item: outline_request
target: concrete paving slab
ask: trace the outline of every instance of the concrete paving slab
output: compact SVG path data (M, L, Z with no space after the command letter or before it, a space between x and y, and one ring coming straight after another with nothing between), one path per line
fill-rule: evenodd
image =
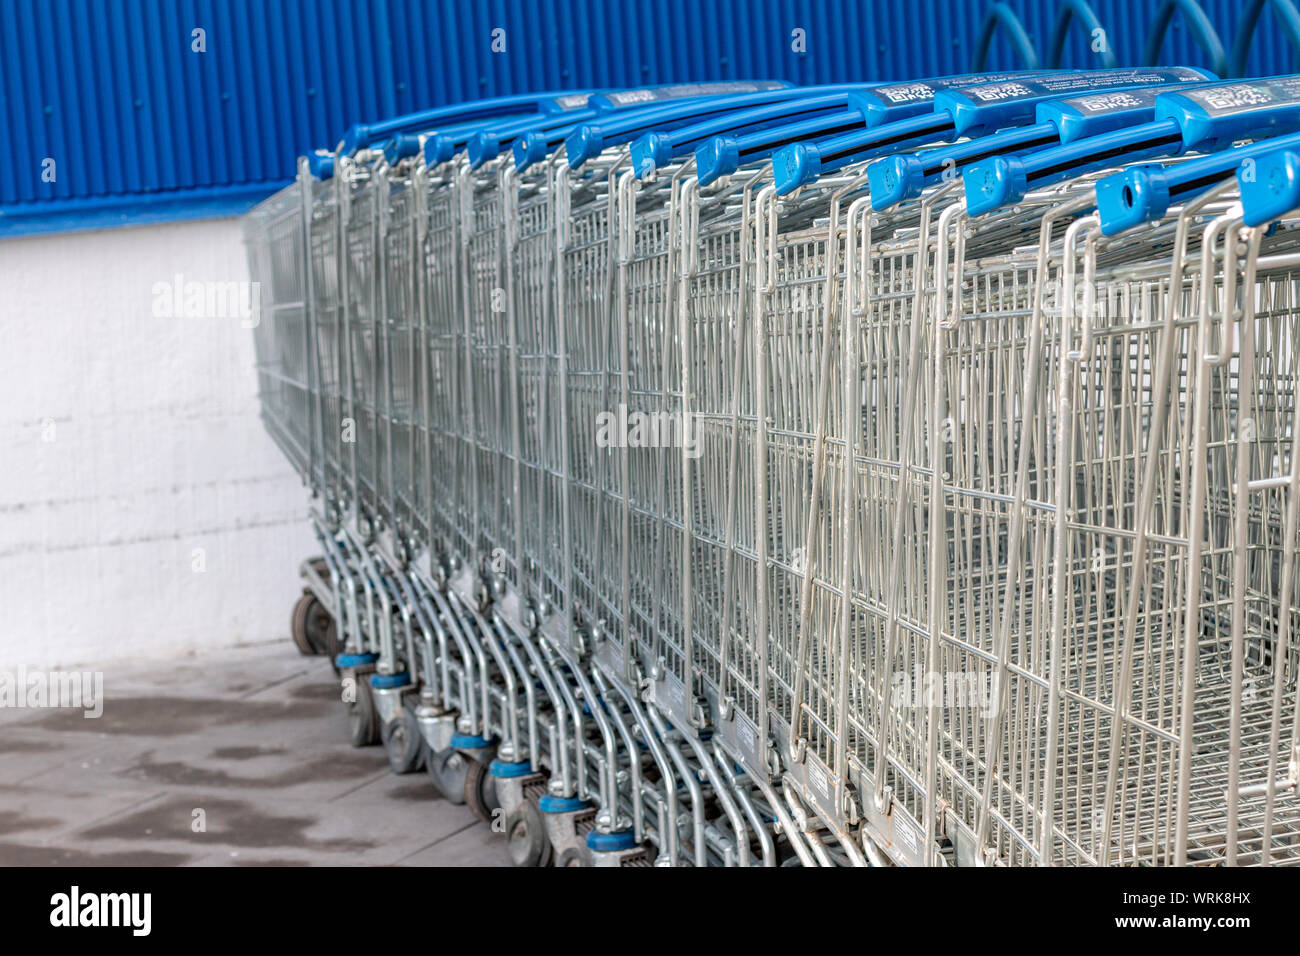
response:
M104 674L103 715L90 720L74 709L0 708L0 865L509 865L503 841L468 811L441 798L423 774L391 775L382 748L351 748L336 679L326 660L303 657L287 642L224 650L199 658L121 665Z

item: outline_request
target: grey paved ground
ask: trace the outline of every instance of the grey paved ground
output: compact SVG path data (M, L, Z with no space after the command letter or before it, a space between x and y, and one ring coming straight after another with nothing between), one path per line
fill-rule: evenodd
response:
M324 658L301 658L287 639L279 643L219 652L175 662L113 667L104 672L104 716L86 720L80 711L0 708L0 865L50 864L129 865L508 865L503 841L466 810L439 797L424 775L392 776L380 747L355 750L347 744L347 721L332 671ZM192 831L195 809L206 813L206 833Z

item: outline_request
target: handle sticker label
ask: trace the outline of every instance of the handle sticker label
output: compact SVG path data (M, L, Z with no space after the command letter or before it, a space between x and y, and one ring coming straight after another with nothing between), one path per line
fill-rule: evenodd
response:
M1217 85L1186 91L1179 94L1202 106L1210 117L1230 115L1263 107L1293 104L1300 100L1300 76L1278 79Z
M1173 83L1203 81L1203 76L1195 71L1185 68L1167 69L1131 69L1095 71L1042 78L1024 79L1014 82L1002 82L965 85L957 91L980 103L1004 102L1035 97L1049 97L1109 88L1129 86L1139 87L1165 85Z
M721 95L755 92L784 88L784 84L776 81L740 81L687 84L679 84L654 88L617 91L604 94L608 101L615 106L629 106L690 97Z

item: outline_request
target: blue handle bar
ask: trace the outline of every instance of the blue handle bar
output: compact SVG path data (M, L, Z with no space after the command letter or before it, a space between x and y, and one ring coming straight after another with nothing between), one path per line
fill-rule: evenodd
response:
M945 111L912 117L866 130L857 130L825 141L797 143L780 148L772 156L773 171L776 193L785 195L823 174L862 160L955 138L956 134L951 115Z
M1005 74L983 74L936 78L900 84L883 84L849 93L847 110L811 120L802 120L753 132L734 138L716 137L700 144L695 151L699 182L705 186L723 176L736 172L742 165L768 158L784 147L814 139L837 136L864 129L869 129L930 112L937 92L955 85L1022 77L1035 77L1045 75L1042 70Z
M738 137L716 137L700 144L695 151L698 178L701 185L707 185L724 176L736 172L741 166L767 158L791 141L838 135L863 128L866 121L864 114L855 108L827 114L822 114L798 122L767 128Z
M449 126L429 132L425 139L425 157L427 166L433 167L450 160L458 153L466 148L473 137L484 129L484 123L481 120ZM517 119L538 118L538 114L531 114L527 117L510 117Z
M1297 137L1281 137L1269 144L1273 150L1258 158L1252 170L1241 163L1237 168L1244 222L1249 226L1262 226L1300 207L1300 143L1293 142L1286 148L1277 148L1282 140L1293 140Z
M420 139L418 135L406 133L399 133L384 144L382 151L385 161L390 167L395 165L403 159L412 156L418 155L420 151Z
M569 166L574 169L611 147L626 143L643 130L671 130L700 116L711 117L725 116L755 103L780 103L802 97L803 89L781 85L771 90L720 96L695 96L670 103L659 103L639 108L622 107L598 114L599 125L589 121L541 130L533 130L516 139L513 148L516 169L523 170L542 160L563 143L568 154ZM711 85L671 87L675 90L693 90Z
M567 126L544 130L534 130L514 140L512 149L514 161L517 170L522 171L543 160L565 142L580 126L567 125Z
M338 148L339 153L350 155L372 143L385 140L397 133L432 129L444 125L511 114L557 110L561 101L568 102L574 98L576 91L551 91L542 93L524 94L465 102L410 114L371 124L355 124L347 130Z
M334 174L335 158L333 154L323 150L317 150L307 154L308 168L311 175L319 180L326 180L332 178Z
M788 84L778 81L737 81L700 84L681 84L596 94L588 98L588 108L534 118L525 118L495 129L484 130L472 137L467 144L471 165L476 168L508 149L513 150L517 167L522 170L543 157L562 142L575 126L601 118L617 127L630 121L625 117L608 118L610 113L643 114L647 104L667 107L671 112L683 104L697 104L700 99L715 98L723 101L727 96L758 95L771 90L787 95Z
M1098 181L1095 188L1102 234L1114 235L1141 223L1161 219L1172 205L1184 203L1193 197L1247 169L1252 169L1243 183L1243 208L1248 185L1258 210L1272 188L1271 184L1259 186L1266 178L1261 169L1265 159L1282 150L1300 148L1300 133L1262 140L1248 145L1223 150L1165 167L1154 165L1127 169ZM1280 210L1279 215L1295 207ZM1246 161L1254 161L1253 169ZM1264 222L1273 217L1265 215Z
M633 167L638 177L646 177L659 167L668 165L676 158L687 156L708 139L794 122L796 118L808 118L830 112L842 112L847 108L850 94L876 84L848 84L850 85L810 87L785 92L779 99L769 96L748 98L752 101L745 104L733 100L731 111L669 131L655 131L644 134L632 142L631 149Z
M1035 113L1036 122L1050 122L1057 128L1062 144L1155 119L1155 106L1161 93L1192 89L1201 84L1171 84L1140 89L1129 89L1041 103Z
M575 124L595 119L599 114L594 110L587 109L564 114L555 114L527 118L493 128L481 130L468 140L467 153L472 167L476 168L506 151L520 138L534 132L545 133L556 129L571 130Z
M852 106L863 113L869 126L876 126L910 115L931 110L935 96L942 91L955 88L1019 80L1028 80L1057 75L1054 71L1040 70L1029 70L1013 72L965 74L892 84L883 84L854 96ZM899 112L910 106L910 110Z
M945 109L952 115L957 132L964 136L976 136L1009 126L1022 124L1033 116L1036 104L1064 97L1075 97L1097 93L1217 80L1214 75L1196 68L1177 67L1100 70L1066 73L1035 78L974 85L940 92L935 96L935 110Z
M994 156L1022 153L1058 145L1111 130L1152 121L1158 93L1188 86L1179 83L1143 88L1122 90L1041 102L1035 108L1035 121L1032 125L1012 128L953 145L947 145L908 155L895 155L871 164L868 173L873 209L885 209L901 201L919 196L925 188L944 178L952 177L968 165Z
M1215 150L1225 148L1238 140L1260 138L1290 131L1300 120L1300 75L1263 80L1215 84L1190 91L1162 96L1157 101L1156 118L1177 120L1184 133L1184 149Z
M653 132L636 140L632 146L633 165L639 177L648 175L656 166L669 164L674 156L697 149L710 140L729 140L727 135L745 130L748 138L742 137L746 144L762 144L761 131L788 127L797 122L810 124L809 129L824 128L816 121L832 117L837 129L847 114L853 124L862 124L862 114L847 112L848 94L838 94L791 101L758 109L725 114L710 120L673 131ZM700 180L706 184L717 176L711 168L705 171ZM742 161L737 150L735 161L737 168ZM755 146L751 145L743 147L747 155Z
M520 172L541 161L563 143L568 153L569 166L574 169L608 148L628 141L642 129L672 129L697 116L723 116L740 105L773 100L782 101L791 99L801 94L796 88L783 86L775 90L724 96L699 96L667 104L659 103L638 109L625 107L616 108L616 117L607 112L598 113L599 126L590 120L530 131L514 140L515 166ZM698 86L672 88L698 88Z
M942 179L955 177L960 169L981 159L1009 152L1028 151L1060 143L1058 131L1052 123L1039 123L1024 127L1014 128L954 145L935 148L909 155L895 155L873 162L867 170L872 209L883 210L907 199L919 197L926 187Z
M778 194L785 194L827 172L885 153L896 153L908 147L951 140L1009 126L1024 125L1033 122L1038 104L1083 91L1112 91L1204 79L1204 72L1185 68L1095 71L996 81L940 90L933 98L934 113L866 130L857 130L827 142L798 144L782 149L773 159Z
M1095 136L1019 158L1000 157L983 160L968 167L964 172L967 213L976 216L1019 200L1031 189L1112 165L1183 153L1192 150L1218 150L1239 139L1272 136L1300 127L1300 76L1247 83L1214 84L1185 91L1160 93L1156 99L1154 119L1148 123Z
M646 106L671 100L786 90L793 88L789 82L777 80L739 80L665 85L623 90L608 91L591 94L585 106L600 111L619 110Z
M630 142L643 135L653 132L665 132L748 108L803 99L809 95L808 91L798 88L784 88L755 93L726 96L699 97L668 103L659 103L638 109L628 109L600 117L598 122L581 124L564 142L570 166L575 169L607 148Z
M1183 132L1174 120L1158 120L1088 138L1021 157L996 157L972 164L963 171L967 213L976 216L1017 201L1032 189L1093 170L1180 152Z

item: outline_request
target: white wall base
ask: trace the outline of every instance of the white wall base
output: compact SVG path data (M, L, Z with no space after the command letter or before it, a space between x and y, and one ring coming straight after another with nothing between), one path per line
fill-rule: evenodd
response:
M258 411L252 332L236 318L155 318L153 287L182 273L188 281L248 281L240 221L229 219L19 239L0 243L0 666L52 668L183 653L287 637L291 607L299 591L296 564L312 551L305 488L262 428Z

